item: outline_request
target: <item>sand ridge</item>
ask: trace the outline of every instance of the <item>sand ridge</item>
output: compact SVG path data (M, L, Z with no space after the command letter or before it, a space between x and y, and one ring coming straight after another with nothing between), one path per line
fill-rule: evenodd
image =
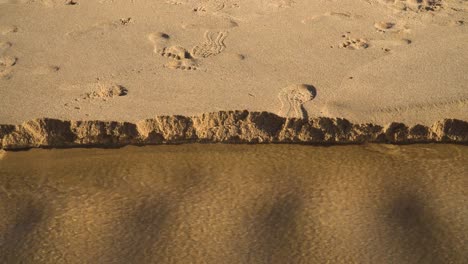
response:
M163 116L142 120L136 123L111 121L72 121L52 119L38 119L25 122L20 125L0 125L0 149L23 149L39 147L82 147L86 146L107 147L117 147L129 145L177 144L184 143L284 143L317 144L359 144L372 142L401 144L410 143L433 143L433 142L466 144L468 140L468 123L462 120L450 119L439 121L429 127L422 125L407 126L403 123L393 123L383 126L369 123L365 124L354 124L345 119L313 118L308 119L291 117L284 118L272 113L264 112L233 111L227 112L221 111L197 116ZM297 109L300 103L311 97L298 97L296 93L293 97ZM298 86L308 91L306 87Z

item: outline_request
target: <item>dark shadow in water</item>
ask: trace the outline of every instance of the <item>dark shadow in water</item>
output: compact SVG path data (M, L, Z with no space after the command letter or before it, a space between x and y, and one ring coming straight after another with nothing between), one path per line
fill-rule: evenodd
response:
M12 201L13 206L17 206L16 211L17 213L13 223L9 223L10 227L2 234L3 238L0 242L0 257L1 263L24 263L20 258L27 258L34 254L34 249L36 245L30 243L32 240L44 219L44 213L45 207L43 203L35 200L30 200L20 205ZM13 209L9 211L15 210Z
M302 206L302 201L298 195L291 193L288 195L276 198L273 205L262 209L257 213L256 218L250 226L249 230L250 244L248 250L249 263L294 263L294 254L299 252L302 248L299 243L303 239L297 237L298 235L296 225L296 220L298 213Z
M426 201L414 193L407 192L400 195L394 199L389 208L386 209L386 218L387 226L392 227L390 241L395 241L394 247L399 248L399 251L403 253L402 259L406 259L410 263L449 263L450 257L445 254L453 255L446 251L451 249L456 245L451 245L450 238L443 239L443 235L437 232L445 229L443 225L426 205ZM457 256L454 251L453 256Z
M118 209L125 213L121 215L117 224L114 229L120 231L112 234L112 241L116 243L107 246L114 249L103 258L107 260L112 260L112 263L174 263L173 259L181 257L168 255L168 249L176 247L170 237L173 231L174 217L171 213L179 207L189 189L195 192L203 192L204 190L202 178L203 174L196 168L191 168L190 172L182 171L180 173L172 176L171 181L174 185L171 189L164 192L145 193L138 196L138 201L129 201L122 207Z
M120 215L119 223L114 227L116 232L111 235L113 243L106 247L114 249L106 252L109 255L103 257L113 263L154 263L155 260L162 260L164 253L163 247L169 244L168 238L163 236L165 227L168 227L167 218L169 211L169 202L160 196L152 196L137 202L128 202L123 209L124 215Z

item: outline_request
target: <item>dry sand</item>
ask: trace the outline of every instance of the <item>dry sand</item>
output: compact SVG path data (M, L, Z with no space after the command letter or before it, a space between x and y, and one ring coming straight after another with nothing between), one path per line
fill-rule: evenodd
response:
M146 147L111 150L82 149L5 152L2 148L101 146L195 142L351 143L374 142L408 143L421 142L468 142L468 21L468 1L458 0L149 0L0 0L0 263L226 263L463 263L467 258L467 147L450 145L337 147L204 145Z
M382 126L396 120L409 125L417 124L430 125L445 118L467 119L468 85L468 34L468 2L460 0L357 0L353 1L305 0L124 0L0 0L0 124L19 124L24 121L47 117L68 120L107 120L136 122L153 116L179 114L188 116L225 110L266 111L289 117L342 117L356 123L371 122Z
M0 263L269 263L444 263L463 264L468 258L468 220L467 195L468 147L449 145L422 145L400 146L384 145L319 147L282 145L194 145L131 147L115 150L92 149L36 150L21 152L7 152L0 165Z

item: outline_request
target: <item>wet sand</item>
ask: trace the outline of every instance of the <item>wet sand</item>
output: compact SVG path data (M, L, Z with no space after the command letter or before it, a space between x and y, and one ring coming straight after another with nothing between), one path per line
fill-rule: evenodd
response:
M467 192L468 147L452 145L418 145L404 146L382 145L321 147L283 145L194 145L130 147L112 150L98 149L34 150L0 154L0 262L5 263L327 263L462 263L467 259L468 221Z

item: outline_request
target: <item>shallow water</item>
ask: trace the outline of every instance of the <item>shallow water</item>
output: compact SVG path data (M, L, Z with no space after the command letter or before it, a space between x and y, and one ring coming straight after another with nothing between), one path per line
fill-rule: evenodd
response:
M0 262L5 263L326 263L463 263L468 257L468 208L467 195L468 147L451 145L421 145L401 146L383 145L323 147L290 145L195 145L131 147L119 149L79 149L8 152L0 158Z

